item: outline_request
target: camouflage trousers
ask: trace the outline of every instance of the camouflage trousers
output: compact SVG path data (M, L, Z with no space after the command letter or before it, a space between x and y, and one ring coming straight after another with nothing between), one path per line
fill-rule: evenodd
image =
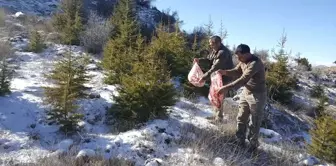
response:
M260 127L264 116L264 108L266 104L267 99L267 95L266 92L262 93L253 93L249 92L245 89L244 89L240 96L239 107L239 111L237 117L237 124L236 137L237 137L239 141L244 141L246 138L246 133L247 127L249 130L248 137L249 143L250 141L251 146L257 147L259 146L259 142L258 140Z

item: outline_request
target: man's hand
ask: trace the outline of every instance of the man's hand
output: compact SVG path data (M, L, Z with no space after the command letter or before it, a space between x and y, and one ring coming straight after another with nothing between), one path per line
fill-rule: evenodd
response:
M198 58L194 58L194 62L193 60L194 63L199 63L199 59Z
M217 90L217 94L226 94L228 90L229 89L225 86L221 86L223 87L219 88L219 90Z

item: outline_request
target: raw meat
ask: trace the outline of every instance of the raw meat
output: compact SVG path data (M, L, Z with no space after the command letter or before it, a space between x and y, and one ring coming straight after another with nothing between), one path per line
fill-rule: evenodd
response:
M208 97L212 105L216 107L216 108L220 108L224 99L224 94L219 94L216 92L220 89L219 88L223 86L222 80L222 76L219 72L215 72L211 74L211 83Z
M197 87L203 87L205 83L205 81L200 82L198 81L202 78L203 74L203 73L200 67L197 62L194 62L193 66L188 75L188 81L192 84Z

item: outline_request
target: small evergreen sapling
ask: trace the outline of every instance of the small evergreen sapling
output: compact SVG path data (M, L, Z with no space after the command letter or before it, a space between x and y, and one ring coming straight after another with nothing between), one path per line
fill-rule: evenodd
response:
M138 23L136 19L136 8L134 0L119 0L114 10L114 14L110 20L114 27L114 32L104 48L103 58L102 65L106 73L105 83L110 84L120 84L121 80L121 76L124 74L129 74L133 62L137 55L133 55L132 50L136 49L136 42L139 29Z
M329 162L336 163L336 120L334 119L330 116L324 115L315 120L315 123L316 127L310 130L310 134L312 138L311 144L307 146L310 153L321 159L323 159Z
M77 100L81 98L86 97L85 90L87 89L84 85L90 77L86 74L87 70L86 67L88 63L88 58L80 56L76 57L70 52L65 54L65 58L57 62L54 69L50 74L46 75L46 77L54 82L55 86L51 87L45 87L45 103L51 105L52 109L48 113L49 119L54 121L60 125L60 130L66 133L70 133L77 130L77 123L82 119L83 115L77 112L78 106L76 103Z
M311 97L319 98L325 95L324 89L321 83L316 84L318 85L313 86L313 87L310 93Z
M155 54L148 49L144 48L140 44L142 40L138 38L138 49L133 51L138 52L141 50L148 50L142 53L138 60L134 62L130 73L122 75L121 79L121 83L118 87L118 95L114 96L115 103L110 110L111 115L120 122L127 121L138 123L144 122L152 118L164 116L167 112L167 108L175 104L176 100L176 90L170 80L170 74L167 69L165 60Z
M315 109L316 112L315 113L317 117L319 117L325 115L326 108L325 103L328 102L329 98L324 94L323 93L320 97L319 95L318 102L318 103Z
M12 53L11 46L8 42L0 42L0 51L1 49L0 56L0 96L2 96L6 95L10 93L10 85L13 74L12 70L9 66L7 59Z
M7 63L5 59L3 59L2 61L1 59L0 66L0 96L3 96L9 94L11 92L10 89L10 82L12 77L12 73L9 69L8 63Z
M297 85L297 79L291 75L291 74L287 67L288 65L288 55L285 51L284 46L287 40L286 36L284 35L283 35L279 43L280 48L276 54L275 52L273 57L276 61L277 62L271 64L267 73L266 78L266 82L268 89L268 94L270 99L277 101L283 104L288 104L292 101L291 100L293 94L292 91Z
M43 39L41 35L37 30L33 30L31 33L30 39L29 50L30 51L37 53L38 53L42 52L45 47Z

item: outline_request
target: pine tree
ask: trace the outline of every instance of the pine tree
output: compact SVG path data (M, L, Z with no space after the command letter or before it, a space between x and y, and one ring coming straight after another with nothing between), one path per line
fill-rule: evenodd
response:
M55 27L57 31L61 33L62 40L64 44L79 45L80 41L79 37L81 33L83 30L83 16L84 12L83 11L82 0L63 0L60 7L61 11L54 16L53 20L53 24Z
M10 91L10 86L12 75L13 74L11 69L8 64L7 59L11 54L12 53L10 44L7 42L1 42L0 45L0 51L1 49L0 58L0 96L3 96L8 94L12 91Z
M156 30L156 37L152 37L151 47L149 48L151 52L162 58L166 61L168 66L168 70L171 71L171 76L174 77L179 77L184 81L189 72L192 61L193 56L191 50L188 49L186 41L183 35L177 30L176 32L170 33L166 31L164 25L160 25ZM175 26L178 26L178 22L177 25Z
M205 37L202 41L201 39L201 43L200 50L209 50L209 41L210 37L214 35L213 29L214 27L213 22L211 18L211 16L209 16L209 21L206 25L205 23L206 37L206 39Z
M87 72L86 66L88 63L88 58L81 56L75 57L71 52L67 52L64 58L57 62L54 69L50 74L46 75L46 78L51 79L54 83L56 87L45 87L45 103L51 105L52 109L48 112L49 120L56 121L56 123L60 125L60 130L66 133L70 133L77 130L77 124L83 116L83 115L76 111L78 107L75 102L79 99L85 97L86 95L84 91L87 89L84 85L90 77L87 75L86 70Z
M155 52L149 52L143 56L141 60L134 62L131 73L127 75L126 74L122 75L120 87L119 85L118 90L118 95L113 97L116 102L112 107L110 111L114 118L123 121L140 123L152 118L165 116L167 108L173 105L176 101L175 94L176 96L176 91L173 85L170 81L169 73L166 67L164 60L157 56Z
M325 115L325 109L326 111L325 104L327 101L328 103L328 97L324 94L323 94L319 96L318 100L318 104L315 109L315 114L317 117L321 117L321 116Z
M41 35L37 30L33 30L31 33L30 39L29 50L30 51L37 53L42 52L45 46L43 42L42 36Z
M198 45L198 37L196 32L194 35L194 38L192 46L192 51L193 51L195 55L197 55Z
M291 102L292 94L293 96L292 90L297 86L296 79L292 76L291 75L287 67L288 61L288 53L286 52L285 51L284 47L287 40L287 38L285 34L284 33L278 45L280 48L276 54L275 52L273 57L276 61L275 63L271 64L266 77L269 97L273 100L277 101L284 104L288 104Z
M324 90L324 89L321 83L319 83L314 86L312 88L311 93L310 91L311 97L319 98L325 95Z
M311 128L310 134L312 139L311 143L308 147L309 152L315 156L321 159L323 159L329 162L336 163L336 120L329 116L325 115L321 117L320 117L315 120L315 123L316 127L312 129Z
M136 39L135 46L135 47L133 51L133 55L137 56L137 59L136 60L140 62L142 61L143 57L146 52L145 52L147 48L146 45L144 37L142 36L140 30Z
M10 80L12 76L12 74L10 70L9 69L8 65L6 61L6 59L3 59L0 63L0 96L3 96L9 94L11 92L10 89Z
M219 35L223 41L225 39L228 37L228 33L226 29L224 27L222 19L220 23Z
M134 0L120 0L117 4L113 15L111 19L112 24L115 26L115 33L106 45L104 49L104 53L102 65L106 72L107 78L106 76L105 82L109 84L119 84L121 80L120 79L122 74L126 74L130 72L131 64L134 60L136 56L132 54L132 50L134 50L136 46L135 44L136 42L139 29L137 21L135 15L135 9Z
M116 5L114 10L113 15L110 20L111 20L111 22L114 26L115 32L114 36L122 38L125 42L126 46L131 46L131 45L136 39L139 29L139 25L136 18L136 4L135 0L119 0Z

